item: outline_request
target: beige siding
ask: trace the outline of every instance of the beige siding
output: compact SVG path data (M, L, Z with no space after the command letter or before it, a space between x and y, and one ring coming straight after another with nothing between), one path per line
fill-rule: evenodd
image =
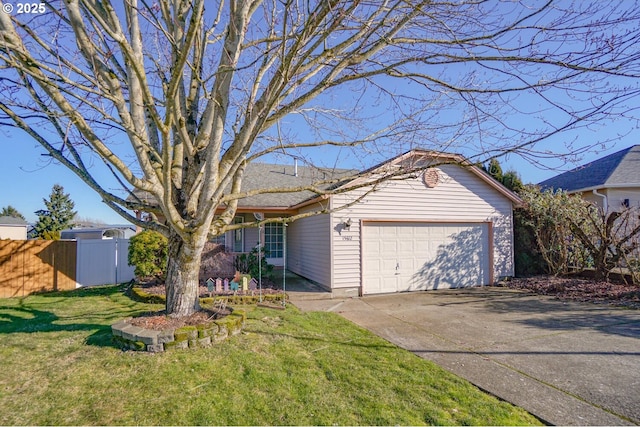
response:
M616 188L607 190L609 210L620 210L624 208L623 203L624 199L629 199L629 206L637 208L640 206L640 190L636 188L635 189L629 188Z
M587 201L594 204L595 205L600 208L602 208L603 202L603 198L594 194L591 192L586 192L582 193L582 198ZM605 192L599 190L599 194L605 194Z
M330 246L332 233L329 215L323 214L301 219L293 222L287 228L287 269L295 273L314 281L326 288L331 289L331 250ZM318 206L310 206L306 211L318 209Z
M444 165L440 167L440 183L434 188L426 188L420 178L388 182L366 197L364 201L344 210L332 214L332 238L334 258L334 266L333 289L360 287L361 268L360 239L360 220L368 220L375 219L401 221L466 222L491 222L493 231L492 241L494 246L493 261L495 278L513 275L512 208L511 202L486 183L464 168L454 165ZM362 190L334 197L333 202L334 207L353 201ZM336 231L341 223L350 218L353 224L349 230Z
M598 190L596 195L593 191L587 191L581 193L582 198L594 204L600 208L603 208L603 197L598 195L598 194L606 196L607 203L609 211L624 209L623 203L625 199L629 199L629 206L637 208L640 206L640 189L636 188L611 188L607 189L602 189Z
M0 225L0 239L21 240L27 240L27 227L25 226L3 225Z
M244 252L250 252L253 248L257 246L259 242L259 236L257 227L253 228L245 228L244 243Z

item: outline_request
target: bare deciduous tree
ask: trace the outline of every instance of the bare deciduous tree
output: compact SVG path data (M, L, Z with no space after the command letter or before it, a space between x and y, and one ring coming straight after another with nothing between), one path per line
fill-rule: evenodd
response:
M238 0L125 0L121 2L86 0L44 1L45 11L35 7L32 14L0 13L0 107L2 124L21 128L43 146L52 157L75 172L124 218L136 222L130 210L143 210L165 220L145 224L169 237L169 262L167 282L167 312L179 317L198 309L197 285L200 255L207 236L256 223L232 224L238 200L249 195L241 190L246 164L278 152L311 160L318 147L342 147L342 153L399 153L417 145L435 150L478 154L476 162L514 151L536 156L535 143L561 131L596 122L607 115L634 115L633 104L626 103L638 92L637 77L640 9L635 2L489 2L473 0L450 1ZM94 171L102 163L126 192L114 191L112 181L102 182ZM264 191L312 191L326 194L330 179L308 186ZM152 199L126 200L133 188L152 194ZM525 125L517 120L523 112L535 123Z
M593 264L596 279L609 281L609 277L615 269L629 267L629 260L637 260L639 244L637 237L640 233L640 217L638 207L629 207L619 210L606 211L594 205L590 205L580 217L570 218L572 232L584 247L589 255ZM630 272L633 282L637 279L632 267Z

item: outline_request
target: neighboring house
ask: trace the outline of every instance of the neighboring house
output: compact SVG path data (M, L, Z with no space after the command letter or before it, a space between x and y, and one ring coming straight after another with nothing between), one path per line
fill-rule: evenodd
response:
M640 145L635 145L625 149L571 170L539 183L543 190L548 188L561 189L571 194L580 194L584 199L594 203L601 208L606 207L606 211L618 210L624 207L640 206Z
M23 240L27 240L27 233L28 223L22 219L9 216L0 216L0 239Z
M103 227L79 228L74 228L61 231L61 239L73 239L77 240L84 239L111 239L115 238L128 239L135 234L135 226L105 226Z
M240 201L235 222L254 221L254 214L275 218L350 205L342 210L303 218L284 226L280 222L267 223L262 228L262 238L271 263L282 266L286 264L287 269L313 281L335 294L356 295L471 286L492 284L501 277L514 275L512 209L522 202L518 197L474 165L457 155L420 150L414 150L368 170L366 178L390 169L398 170L404 166L437 165L405 179L385 181L369 194L366 180L361 182L362 188L330 196L316 196L310 192L260 194ZM247 166L242 190L262 188L297 188L320 178L328 179L354 171L325 171L307 167L274 165L254 163ZM258 228L247 228L226 233L217 239L234 252L247 252L258 244Z

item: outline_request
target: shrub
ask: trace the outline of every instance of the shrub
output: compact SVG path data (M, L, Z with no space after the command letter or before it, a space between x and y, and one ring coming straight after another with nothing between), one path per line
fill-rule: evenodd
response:
M167 266L168 240L161 234L155 231L147 230L133 236L130 240L128 259L129 264L135 267L135 274L139 277L156 277L163 278L166 273Z
M263 246L262 251L262 255L260 258L260 265L258 262L258 248L253 248L250 253L241 254L236 257L235 263L235 267L237 271L250 274L253 278L258 278L261 269L262 277L266 277L273 281L273 270L274 266L270 264L266 261L266 251Z
M570 195L565 192L548 190L541 192L536 186L525 186L519 193L526 205L514 216L515 231L516 269L520 274L537 274L542 266L548 274L559 275L568 273L572 269L580 270L586 266L588 258L585 250L579 239L575 238L572 225L581 218L588 215L589 204L576 195Z

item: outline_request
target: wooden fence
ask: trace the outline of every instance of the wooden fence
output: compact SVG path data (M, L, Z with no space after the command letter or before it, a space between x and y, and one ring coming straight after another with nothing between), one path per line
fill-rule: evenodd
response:
M40 291L67 290L76 289L76 241L68 241L26 240L24 241L0 240L0 298L25 296L31 293Z

